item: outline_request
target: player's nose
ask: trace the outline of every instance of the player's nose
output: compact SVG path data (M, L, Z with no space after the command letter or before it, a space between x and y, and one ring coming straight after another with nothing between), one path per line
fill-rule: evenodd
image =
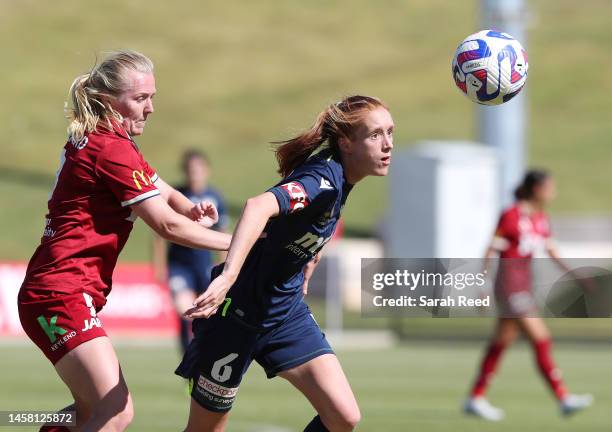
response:
M151 99L148 99L147 103L145 104L144 111L147 114L153 113L154 111L153 103Z
M393 140L392 136L386 135L385 134L383 141L383 151L390 151L393 147Z

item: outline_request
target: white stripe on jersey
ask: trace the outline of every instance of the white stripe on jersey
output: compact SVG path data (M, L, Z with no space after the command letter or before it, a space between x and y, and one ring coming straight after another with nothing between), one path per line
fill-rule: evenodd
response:
M129 200L121 202L121 207L125 207L144 200L146 199L160 194L159 190L152 190L137 196Z

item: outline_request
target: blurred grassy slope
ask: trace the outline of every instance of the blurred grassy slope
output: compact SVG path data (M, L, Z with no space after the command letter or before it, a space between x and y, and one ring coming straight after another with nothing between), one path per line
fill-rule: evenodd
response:
M202 145L214 162L214 181L235 206L276 181L275 164L267 142L287 136L309 125L322 107L348 93L358 92L380 96L391 106L397 125L396 144L400 147L421 139L474 139L474 107L454 89L449 72L450 57L460 39L477 28L477 1L426 0L373 2L365 0L329 2L322 1L144 2L41 2L0 0L0 43L4 66L0 70L3 100L0 106L0 132L3 138L0 162L0 192L3 196L0 259L28 258L42 231L45 202L65 136L62 106L70 80L94 64L96 54L108 49L131 48L145 52L155 60L157 82L156 111L139 142L146 157L170 183L178 180L177 158L184 148ZM531 106L530 152L533 162L553 168L559 178L561 194L555 210L605 212L612 210L607 164L611 157L608 97L611 85L607 76L612 67L609 51L612 35L607 18L612 15L612 2L592 0L585 4L567 0L542 0L532 3L535 18L529 41L531 70L528 90ZM372 230L386 206L385 179L371 179L357 186L345 211L348 228ZM140 223L122 258L131 260L147 258L147 234Z

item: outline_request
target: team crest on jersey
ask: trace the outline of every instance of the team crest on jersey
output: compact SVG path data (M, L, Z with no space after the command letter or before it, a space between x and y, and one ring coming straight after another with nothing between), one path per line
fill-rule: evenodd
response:
M301 210L307 206L308 204L307 200L308 196L303 186L298 182L290 182L280 186L286 190L289 195L290 205L290 213Z
M70 135L69 139L70 143L78 150L85 148L88 143L88 137L86 136L82 137L79 141L76 141L74 137Z
M335 204L335 202L328 210L317 219L316 223L317 225L322 226L327 225L334 216Z

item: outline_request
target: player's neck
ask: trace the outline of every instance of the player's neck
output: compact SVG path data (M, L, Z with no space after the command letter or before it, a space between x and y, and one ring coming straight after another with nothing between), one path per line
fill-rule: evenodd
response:
M521 207L525 213L530 214L541 212L544 210L543 206L540 202L531 200L527 201L527 200L521 202Z
M358 166L354 166L351 162L351 160L343 157L341 157L341 162L343 169L344 177L349 184L354 185L361 180L367 176L361 173Z

